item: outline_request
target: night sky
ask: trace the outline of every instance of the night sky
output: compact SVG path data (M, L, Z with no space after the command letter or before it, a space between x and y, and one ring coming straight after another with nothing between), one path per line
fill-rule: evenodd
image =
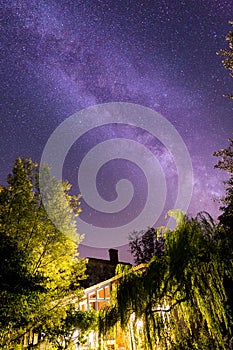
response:
M213 168L216 161L213 152L227 146L233 130L232 115L232 100L223 97L223 93L232 93L232 79L222 65L220 57L215 52L226 47L225 37L230 28L228 21L233 19L233 1L167 0L150 1L96 0L60 0L52 1L26 0L10 1L4 0L1 37L3 58L1 71L2 99L0 125L1 134L0 183L4 184L17 156L30 157L35 161L40 162L45 145L56 128L70 116L88 107L104 103L119 102L133 103L150 108L159 113L174 126L185 143L192 161L194 179L193 184L193 193L188 212L191 216L202 210L207 210L214 218L218 217L218 204L212 200L223 195L223 173ZM165 213L174 206L178 180L174 159L162 142L140 127L130 125L126 117L122 124L113 123L95 128L82 135L71 147L63 165L63 178L72 182L74 194L79 192L78 171L85 156L93 147L102 142L113 139L133 140L145 146L156 158L165 174L167 190L163 211L154 226L166 224ZM145 204L148 193L147 178L142 169L132 161L114 157L99 169L96 178L97 190L105 201L113 201L117 198L116 185L119 180L126 179L130 180L134 188L132 200L125 209L115 213L103 213L86 204L83 192L81 219L95 227L114 228L120 227L139 215ZM87 246L85 242L80 248L80 254L106 258L106 249ZM121 260L128 260L127 246L119 247ZM119 144L125 153L129 147ZM85 175L88 183L88 171ZM98 118L101 123L101 114Z

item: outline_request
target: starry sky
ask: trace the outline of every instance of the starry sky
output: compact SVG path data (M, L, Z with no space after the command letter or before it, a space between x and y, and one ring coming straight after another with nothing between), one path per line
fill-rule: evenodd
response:
M223 97L223 93L232 93L232 79L222 65L220 57L215 52L226 47L225 37L230 28L228 21L233 19L233 1L229 0L146 0L142 1L112 0L39 0L4 0L2 9L1 51L3 55L1 74L1 91L0 144L0 183L4 184L17 156L30 157L39 163L47 141L56 128L70 116L85 108L103 103L118 102L129 102L151 108L162 115L176 128L186 145L192 161L194 179L192 197L188 212L191 216L204 209L214 217L218 216L218 204L213 199L222 197L224 174L213 168L216 161L213 152L226 146L233 130L232 115L232 100ZM73 144L66 158L63 168L63 178L72 182L74 194L79 191L77 173L82 159L89 150L100 142L116 138L131 139L144 145L154 154L164 171L167 184L167 196L162 215L154 225L163 225L166 211L173 207L177 190L177 177L174 161L164 146L149 133L139 127L128 125L126 119L124 124L111 124L92 129ZM94 226L109 228L121 226L139 214L145 204L147 193L147 184L143 169L126 159L113 159L101 167L96 178L97 190L106 201L113 201L116 197L116 183L122 179L129 179L134 187L134 197L126 209L114 214L101 212L88 206L83 193L81 218ZM87 246L84 241L80 248L80 254L106 258L106 249ZM129 260L127 245L119 247L121 260Z

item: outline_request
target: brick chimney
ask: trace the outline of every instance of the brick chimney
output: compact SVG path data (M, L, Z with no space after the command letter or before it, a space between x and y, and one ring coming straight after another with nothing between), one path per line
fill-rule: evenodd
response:
M118 264L119 260L118 262L118 250L114 249L109 249L109 254L110 262L113 264Z

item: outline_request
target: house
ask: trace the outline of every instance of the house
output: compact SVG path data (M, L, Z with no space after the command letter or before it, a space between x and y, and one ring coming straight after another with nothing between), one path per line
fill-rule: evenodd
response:
M132 350L136 349L136 340L135 333L132 326L133 320L131 324L130 322L128 330L122 331L119 326L116 333L109 333L105 338L100 340L97 333L93 331L90 332L87 338L87 342L83 345L76 348L82 350L98 349L111 350L115 349L126 350ZM81 310L93 310L98 311L106 306L110 305L111 301L111 295L118 283L122 277L122 273L90 286L85 289L83 297L80 302L79 306ZM131 268L135 271L137 271L145 269L147 265L146 263ZM140 333L140 327L143 327L138 323L138 330Z
M118 254L118 250L114 249L109 249L109 260L94 258L87 257L85 260L87 269L86 270L87 279L82 282L82 287L87 288L91 286L99 283L105 280L107 280L115 276L116 271L116 267L119 263L120 264L131 266L131 264L124 262L119 262Z
M86 273L88 277L83 284L84 289L82 298L78 300L72 297L72 301L81 311L92 310L98 311L109 305L110 306L112 293L116 287L118 282L122 277L122 273L115 275L116 265L120 264L131 267L136 271L144 269L148 264L142 264L133 268L131 264L123 262L119 262L118 255L118 251L115 249L109 249L109 260L93 258L86 258L87 269ZM107 350L117 349L122 350L135 350L135 344L134 330L130 328L126 331L123 332L119 327L117 334L109 333L105 338L99 339L97 332L92 331L88 334L86 343L83 345L78 345L74 339L74 345L75 349L80 350L102 349ZM25 335L24 342L25 347L29 345L37 345L39 338L37 333L32 332ZM47 349L46 344L41 344L39 348L42 350ZM79 334L79 330L77 329L75 339Z

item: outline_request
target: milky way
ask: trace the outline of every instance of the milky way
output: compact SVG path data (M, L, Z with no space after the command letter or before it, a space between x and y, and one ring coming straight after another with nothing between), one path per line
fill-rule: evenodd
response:
M224 39L230 28L228 22L233 11L233 1L158 0L112 1L101 0L79 1L63 0L59 1L13 0L3 4L3 30L1 35L3 59L1 80L3 89L0 125L1 129L0 148L1 183L5 183L5 179L17 157L28 156L39 162L47 140L59 124L75 112L92 105L109 102L130 102L149 107L160 113L172 123L183 139L190 153L194 171L194 190L189 212L192 216L202 210L207 210L216 218L218 205L211 199L220 197L223 193L222 174L213 167L217 160L212 157L213 152L227 145L227 139L233 135L232 102L221 95L232 92L232 80L222 66L220 57L215 52L227 46ZM139 128L128 126L127 121L125 126L111 125L92 130L72 146L64 166L64 176L73 184L74 192L79 190L77 183L77 169L82 159L89 150L99 142L117 137L133 139L143 144L153 152L165 170L169 196L158 224L162 224L165 213L174 203L177 181L173 160L163 146L148 133ZM129 178L134 186L135 194L127 213L119 213L113 216L93 210L83 201L83 218L94 225L108 227L116 227L137 214L146 202L146 184L143 173L137 166L124 160L113 160L102 168L97 177L97 187L103 198L110 201L116 198L115 184L122 178ZM101 250L81 247L83 254L105 255ZM122 257L126 258L126 247L122 250Z

